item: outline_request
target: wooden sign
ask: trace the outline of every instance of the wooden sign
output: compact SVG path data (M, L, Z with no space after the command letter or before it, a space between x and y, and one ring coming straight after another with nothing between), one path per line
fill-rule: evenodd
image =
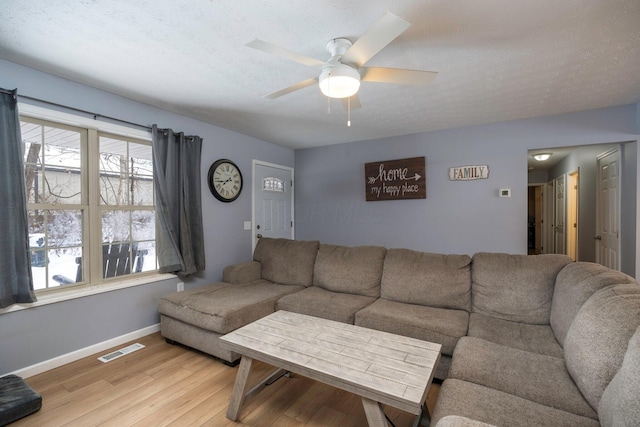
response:
M366 196L366 201L394 200L413 199L426 199L425 157L411 158L368 163L365 164Z
M476 165L472 166L466 166L454 167L450 168L449 173L449 179L453 181L460 180L466 181L468 180L487 179L489 175L489 169L488 165Z

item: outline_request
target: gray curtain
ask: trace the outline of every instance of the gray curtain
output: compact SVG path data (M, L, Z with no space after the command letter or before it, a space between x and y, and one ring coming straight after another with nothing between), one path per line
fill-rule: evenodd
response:
M16 303L28 303L36 301L33 285L32 273L30 263L30 256L27 207L23 158L23 145L21 140L16 91L8 91L0 88L0 201L0 275L0 308L4 308Z
M182 133L175 133L169 129L159 129L156 125L152 125L152 134L154 178L155 192L157 253L160 272L172 272L181 275L189 275L205 268L204 242L202 220L200 163L202 140L199 136L186 136Z

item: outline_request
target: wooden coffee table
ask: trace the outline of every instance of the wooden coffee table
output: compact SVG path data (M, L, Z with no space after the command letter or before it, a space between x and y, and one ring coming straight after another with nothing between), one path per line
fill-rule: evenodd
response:
M425 402L428 390L433 378L434 369L440 358L441 345L398 335L286 311L278 311L221 337L225 345L242 356L226 417L234 421L237 419L245 397L259 391L259 385L248 391L247 386L254 358L283 370L298 374L361 396L369 426L388 426L381 404L388 405L416 415L416 424L430 421ZM265 381L275 377L275 373L268 377Z

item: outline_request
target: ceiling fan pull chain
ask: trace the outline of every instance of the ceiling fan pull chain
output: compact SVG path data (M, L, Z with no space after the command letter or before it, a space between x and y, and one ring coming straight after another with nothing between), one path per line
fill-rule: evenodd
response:
M347 100L347 111L348 115L347 126L350 127L351 125L350 115L351 105L351 101L350 103L351 97L348 97Z

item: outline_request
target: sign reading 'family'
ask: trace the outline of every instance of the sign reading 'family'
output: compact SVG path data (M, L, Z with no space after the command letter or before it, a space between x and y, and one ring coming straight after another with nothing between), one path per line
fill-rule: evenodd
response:
M487 179L489 175L489 169L488 165L476 165L472 166L466 166L454 167L450 168L449 173L449 179L453 181L461 180L464 181L482 179Z
M411 158L379 162L365 163L366 190L366 201L390 200L411 199L426 199L426 193L425 162L425 157L417 157Z

